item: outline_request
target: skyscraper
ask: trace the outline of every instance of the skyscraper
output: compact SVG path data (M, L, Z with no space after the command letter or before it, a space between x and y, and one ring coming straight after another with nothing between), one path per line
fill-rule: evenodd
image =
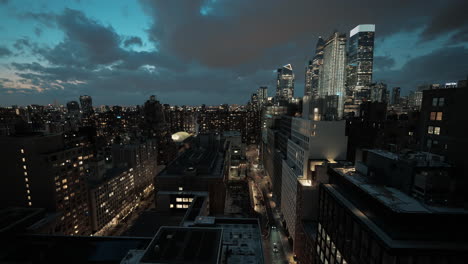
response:
M288 64L283 66L283 67L278 69L277 74L278 72L277 79L277 84L276 99L279 101L288 101L292 99L294 95L294 81L295 77L292 68L291 64Z
M86 95L82 95L81 97L80 95L80 100L81 108L83 112L84 115L89 115L93 113L92 99L91 96Z
M316 45L315 55L313 59L314 60L310 60L308 65L306 68L305 85L305 89L304 91L306 96L310 96L314 99L317 98L318 93L317 88L318 90L319 71L319 67L323 64L323 50L325 42L320 36Z
M357 26L350 31L350 36L348 44L347 81L347 94L352 96L357 88L369 85L372 81L373 65L374 39L375 29L375 25L371 24L363 24Z
M344 105L345 83L346 44L346 35L336 32L325 42L323 53L323 63L319 68L319 73L318 98L324 98L326 102L332 103L336 109L336 116L333 118L342 118Z
M70 101L68 102L67 103L67 109L69 113L74 113L79 112L80 108L79 104L77 103L79 102L74 101Z
M392 105L399 105L400 103L400 91L401 91L400 87L394 87L392 91L392 96L391 101Z
M265 86L261 86L258 90L257 92L258 98L260 105L264 105L262 104L266 103L268 96L268 87Z
M57 222L53 232L58 234L75 235L89 235L91 231L90 227L86 178L88 162L93 156L86 146L87 142L83 138L73 137L61 134L45 135L36 133L28 135L4 137L0 137L0 143L2 147L0 169L4 176L0 181L0 200L3 206L13 206L45 208L48 212L57 214Z

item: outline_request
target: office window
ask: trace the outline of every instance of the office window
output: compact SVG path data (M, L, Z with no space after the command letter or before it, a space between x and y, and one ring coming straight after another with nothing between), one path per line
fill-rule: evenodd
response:
M436 116L436 120L439 121L441 121L443 116L443 112L437 112Z
M432 121L436 120L436 118L437 112L431 112L430 115L430 120Z
M438 102L438 106L444 106L444 102L445 104L444 100L445 102L444 98L437 98L439 99Z
M432 101L432 106L437 106L438 104L438 98L433 98Z
M434 127L434 134L436 135L440 135L440 127Z
M434 134L434 127L432 126L428 126L428 134Z

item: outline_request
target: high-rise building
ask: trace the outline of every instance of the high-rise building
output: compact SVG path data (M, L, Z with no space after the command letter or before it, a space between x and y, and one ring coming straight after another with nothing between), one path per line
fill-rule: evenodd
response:
M456 89L453 85L447 86L451 88L437 88L434 84L432 89L423 91L423 96L421 110L421 120L419 129L421 137L421 149L444 156L446 162L454 166L455 169L454 178L450 180L455 189L455 197L451 198L456 202L464 201L465 205L468 204L468 195L466 191L468 184L468 166L466 162L466 151L468 144L465 125L468 121L468 115L464 114L466 111L466 105L463 99L468 97L468 88L467 81L459 81L456 85Z
M375 25L371 24L363 24L357 26L351 30L348 44L347 79L347 94L352 96L356 88L366 86L372 83L373 63L374 43Z
M391 104L394 105L399 105L400 103L400 98L401 100L400 96L401 88L399 87L394 87L392 90L392 97Z
M333 104L333 108L337 109L335 118L338 119L342 118L344 107L345 83L345 75L346 67L345 69L346 57L346 35L336 32L326 41L324 46L323 61L323 65L320 66L319 73L319 77L318 98L324 98L328 105Z
M388 101L387 94L387 85L383 83L375 83L370 86L370 101L373 102L386 102Z
M277 82L276 99L279 101L290 101L294 96L294 84L295 78L291 64L287 64L277 70Z
M76 101L68 101L66 107L67 105L67 109L70 114L72 114L76 113L80 111L80 107L78 102Z
M424 263L433 264L458 262L463 263L468 261L466 237L466 229L463 225L468 216L466 209L462 208L448 208L428 205L415 199L393 186L389 186L381 180L386 179L382 172L388 172L390 176L399 177L399 171L405 170L396 166L387 167L377 166L368 166L365 161L353 167L337 167L329 169L330 184L320 185L318 218L315 246L306 250L315 251L315 263ZM381 153L389 159L397 159L393 153ZM417 159L416 162L425 162Z
M315 55L312 61L311 59L306 69L305 84L305 88L304 92L306 96L311 96L312 100L313 99L317 98L318 93L319 73L319 69L323 62L323 50L325 42L320 36L316 45Z
M11 206L44 208L50 213L57 214L57 224L52 232L57 234L74 235L89 235L91 231L89 218L88 197L86 179L86 168L88 160L92 156L83 145L85 145L84 141L71 141L61 134L45 135L37 134L19 136L1 137L0 143L2 147L0 167L4 177L0 178L0 199L2 206Z
M149 100L146 101L143 108L144 116L143 128L145 136L149 138L153 138L157 140L157 144L159 148L158 163L165 164L172 160L175 155L175 146L172 141L169 129L169 125L167 122L166 115L162 104L158 101L154 95L152 95Z
M81 96L80 97L80 102L82 111L85 116L88 116L92 114L93 113L92 98L92 97L87 95L83 95Z
M319 173L318 167L325 163L332 162L339 160L345 160L346 156L347 140L345 133L345 121L315 121L299 118L291 118L290 136L287 140L286 149L286 159L282 161L281 200L281 210L293 245L294 253L299 252L302 245L299 236L298 227L304 218L317 221L317 216L316 212L318 208L318 184L328 182L323 173Z
M268 97L268 87L265 86L261 86L257 91L258 98L260 105L264 105L267 101Z

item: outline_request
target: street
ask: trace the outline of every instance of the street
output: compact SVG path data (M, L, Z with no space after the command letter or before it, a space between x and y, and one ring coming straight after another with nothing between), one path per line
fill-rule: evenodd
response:
M266 263L282 264L287 263L294 263L293 254L286 235L284 229L281 224L280 217L277 207L271 196L271 187L269 179L258 166L258 153L257 148L250 146L247 150L246 155L250 165L249 176L254 182L256 187L261 191L264 202L264 206L263 210L258 210L264 214L262 218L267 220L264 225L262 220L263 235L263 246ZM277 252L274 252L274 250L276 244Z

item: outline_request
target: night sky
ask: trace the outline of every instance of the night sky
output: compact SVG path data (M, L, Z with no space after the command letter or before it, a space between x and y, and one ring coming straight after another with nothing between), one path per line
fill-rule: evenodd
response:
M56 99L61 105L70 100L78 100L79 95L86 94L93 96L95 105L140 105L153 93L164 103L181 105L218 104L244 104L259 86L267 85L272 96L275 88L275 69L291 62L296 75L295 96L303 96L304 82L304 67L314 53L317 36L327 37L335 30L348 33L357 24L371 23L376 25L374 81L383 81L391 87L401 86L404 94L421 84L454 81L466 78L468 73L468 0L426 0L422 1L398 0L389 1L367 0L354 1L348 0L184 0L135 1L127 0L77 0L73 1L55 0L0 0L0 106L54 103Z

